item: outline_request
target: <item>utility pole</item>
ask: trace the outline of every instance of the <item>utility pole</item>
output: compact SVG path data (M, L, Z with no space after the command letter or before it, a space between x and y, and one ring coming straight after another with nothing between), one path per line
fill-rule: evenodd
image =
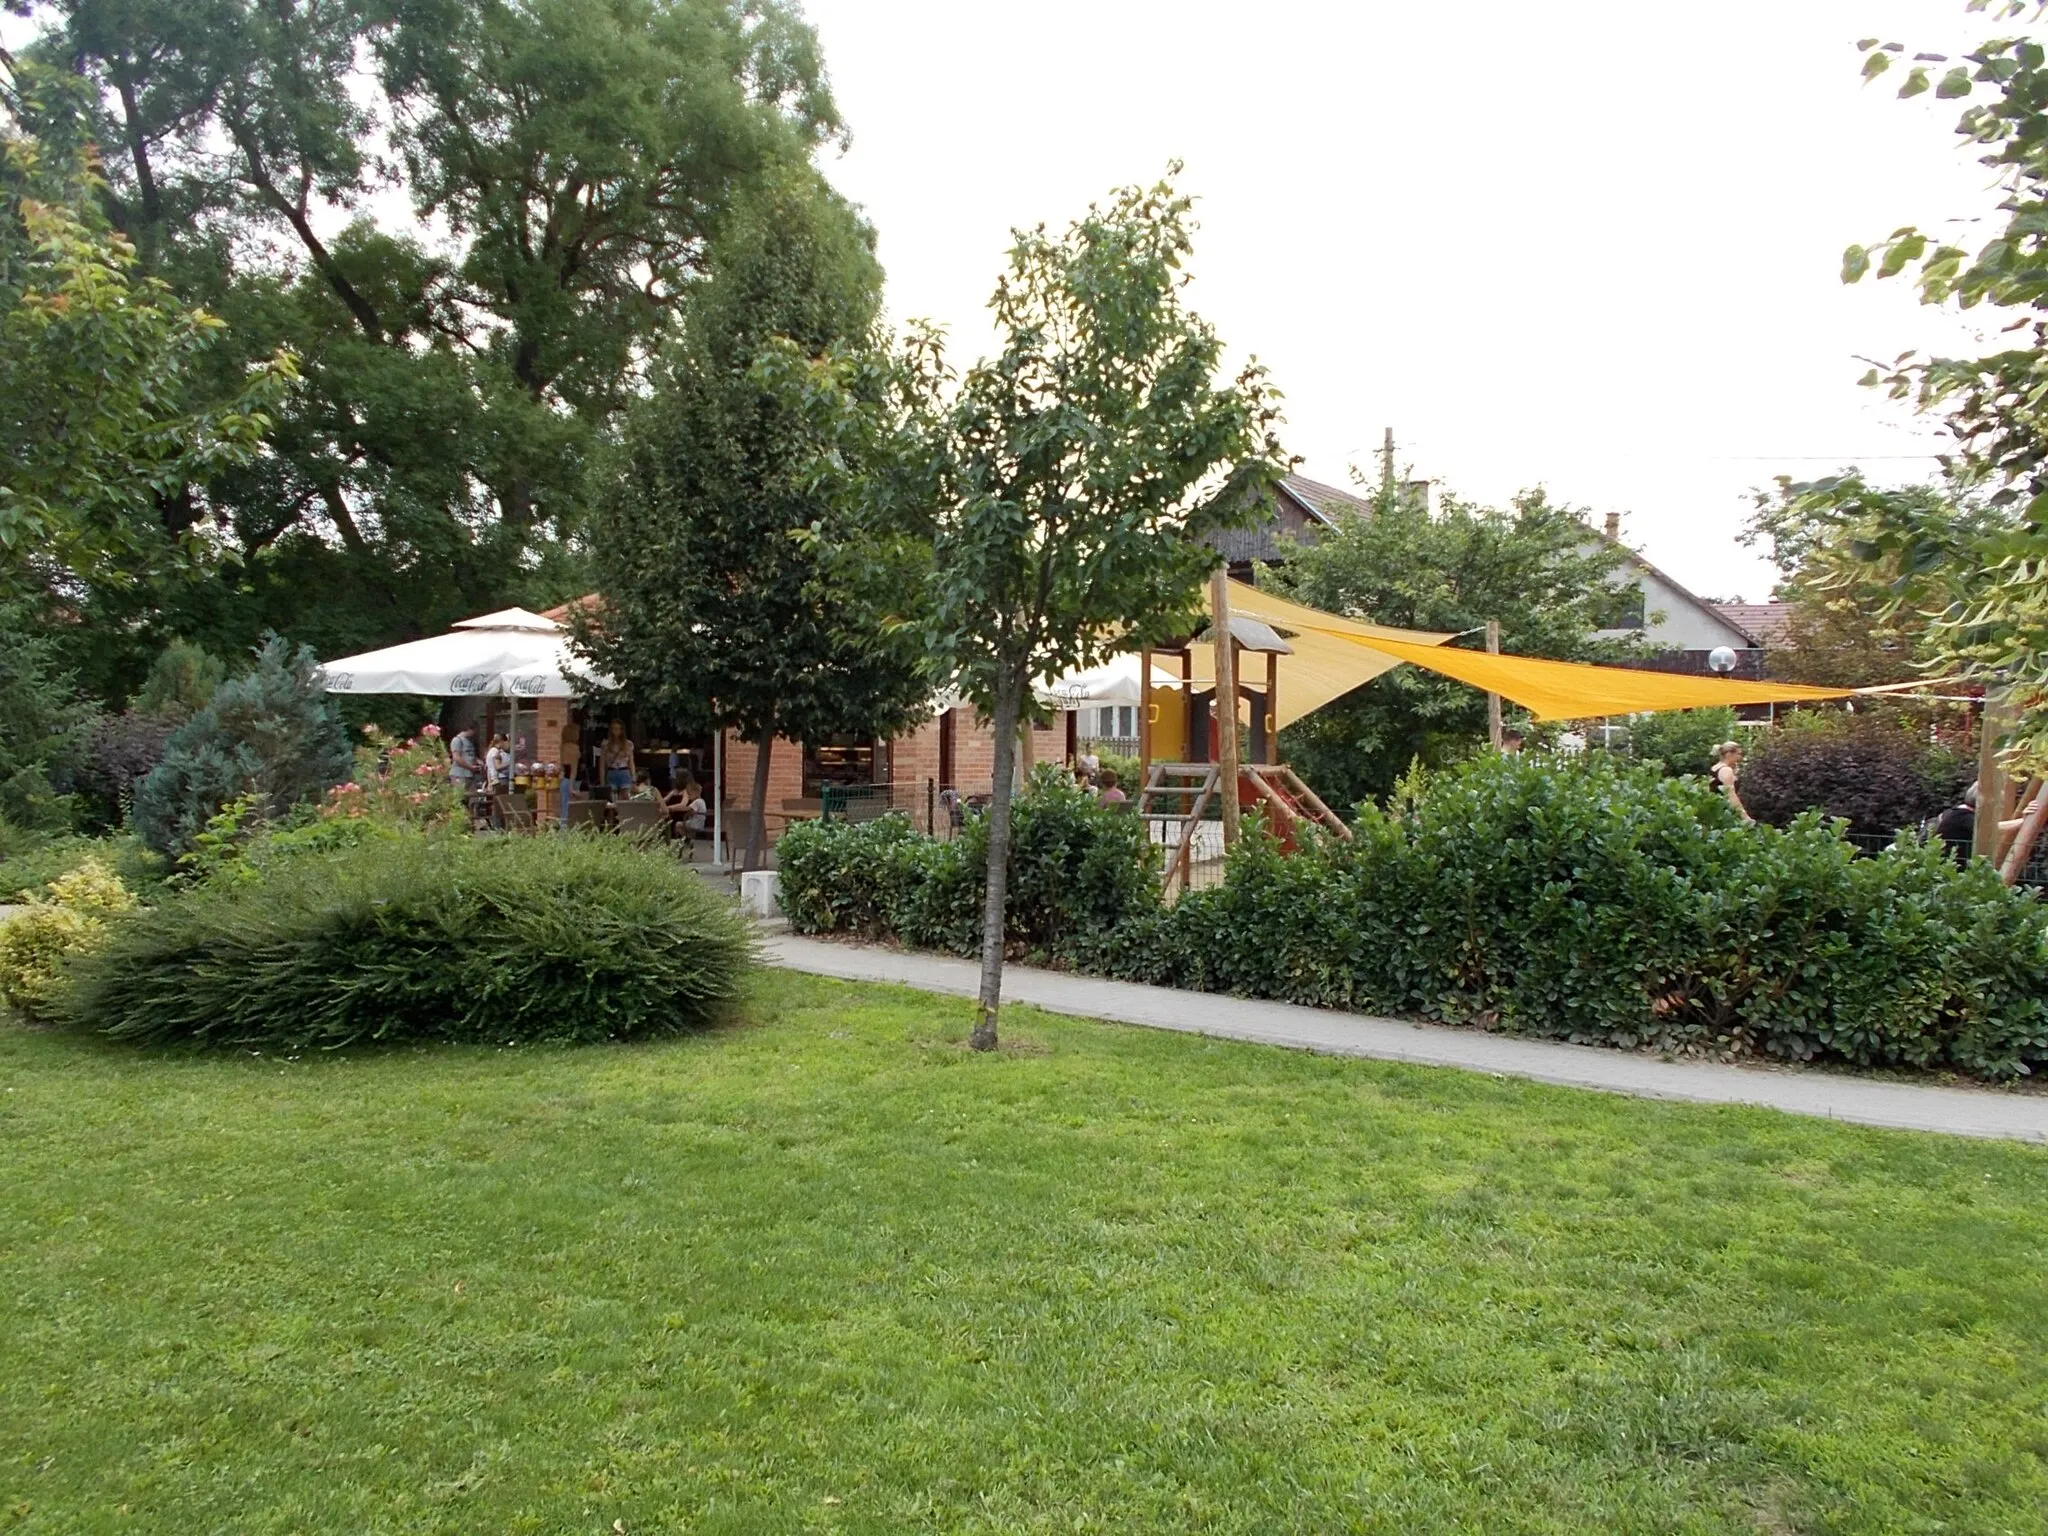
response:
M1393 428L1389 426L1384 429L1383 445L1381 451L1382 464L1381 485L1382 491L1390 494L1394 487L1395 440Z

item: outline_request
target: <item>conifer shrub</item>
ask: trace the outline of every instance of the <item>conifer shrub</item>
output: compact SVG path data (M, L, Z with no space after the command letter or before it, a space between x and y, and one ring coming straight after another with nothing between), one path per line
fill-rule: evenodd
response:
M317 663L309 648L294 650L282 638L272 637L263 647L251 672L220 685L209 704L170 735L161 759L137 788L131 821L149 848L172 858L190 851L197 836L224 805L252 792L259 797L264 818L273 819L346 779L351 765L350 746L335 705L319 684Z
M57 1008L70 1023L120 1040L277 1050L331 1048L378 1041L566 1042L644 1038L709 1023L735 996L751 957L751 930L735 908L674 859L596 836L486 838L382 829L381 835L340 842L325 834L268 848L111 926L104 948L74 964Z

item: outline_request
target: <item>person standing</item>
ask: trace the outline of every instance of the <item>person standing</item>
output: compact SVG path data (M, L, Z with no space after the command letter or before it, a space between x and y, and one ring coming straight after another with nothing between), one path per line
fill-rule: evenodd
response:
M1973 782L1964 792L1959 802L1943 811L1935 821L1934 832L1943 842L1949 855L1960 866L1967 866L1973 854L1979 794L1978 785Z
M509 789L511 755L509 749L509 738L503 733L498 733L491 738L491 742L484 755L484 768L486 788L493 794Z
M1105 806L1120 806L1128 803L1128 797L1120 787L1117 773L1111 769L1102 769L1100 777L1101 788L1097 796L1098 804Z
M1739 743L1727 740L1716 749L1716 761L1710 775L1717 787L1745 822L1753 822L1754 818L1748 812L1739 795L1740 765L1743 753Z
M450 744L450 762L449 775L451 782L465 797L475 789L479 774L480 765L475 743L474 729L465 724L458 731Z
M632 790L635 780L635 747L626 732L622 721L614 719L600 748L600 768L605 786L615 798L623 798Z

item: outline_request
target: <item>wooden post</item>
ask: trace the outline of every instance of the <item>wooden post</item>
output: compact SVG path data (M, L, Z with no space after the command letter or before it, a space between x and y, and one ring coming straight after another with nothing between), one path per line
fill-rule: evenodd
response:
M2000 823L2005 802L2005 777L1999 755L2006 729L2004 699L1987 687L1980 716L1980 738L1977 812L1974 825L1972 854L1996 860L2000 836Z
M1487 718L1490 746L1497 752L1502 749L1504 736L1501 697L1496 691L1487 693ZM1498 655L1500 650L1500 628L1498 620L1489 619L1486 624L1486 649L1489 654Z
M1217 762L1221 784L1224 846L1228 849L1236 842L1239 820L1237 714L1236 643L1230 631L1229 579L1227 566L1219 567L1212 580L1212 610L1210 632L1215 658L1215 702L1212 713L1217 722L1218 736Z
M1148 782L1153 749L1152 714L1152 682L1151 677L1153 652L1148 646L1140 650L1140 694L1138 716L1139 794L1142 795L1142 786Z
M1277 765L1280 761L1277 739L1278 726L1277 707L1277 687L1278 653L1267 652L1267 681L1265 707L1267 714L1265 733L1267 748L1267 763Z

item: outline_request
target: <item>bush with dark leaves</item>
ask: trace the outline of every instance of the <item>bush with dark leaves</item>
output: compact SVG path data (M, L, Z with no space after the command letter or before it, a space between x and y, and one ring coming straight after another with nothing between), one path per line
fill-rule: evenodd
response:
M1751 813L1764 822L1783 827L1808 810L1846 821L1850 832L1866 837L1889 838L1900 830L1915 827L1953 803L1971 776L1969 768L1944 749L1932 746L1904 722L1880 715L1853 715L1831 711L1801 713L1756 741L1742 766L1740 794Z

